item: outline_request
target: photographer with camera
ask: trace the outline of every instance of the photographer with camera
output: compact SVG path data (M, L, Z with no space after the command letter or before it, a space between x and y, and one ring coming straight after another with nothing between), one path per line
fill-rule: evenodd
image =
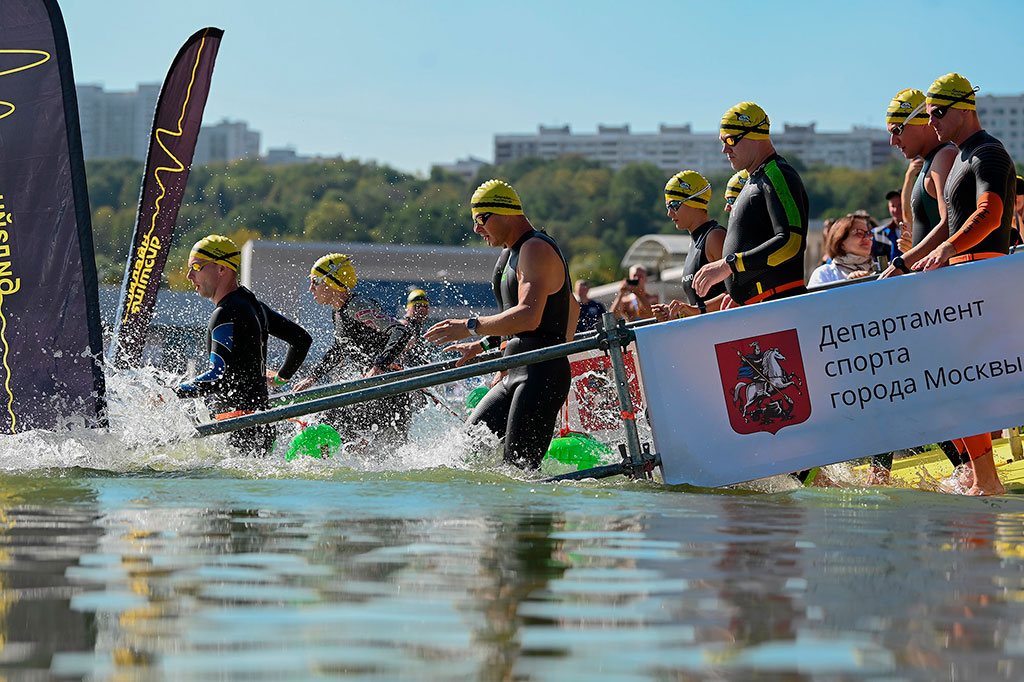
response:
M641 265L635 265L630 268L628 278L623 281L613 302L610 310L617 318L626 320L628 322L636 320L649 318L654 316L650 300L645 288L647 277L646 269Z

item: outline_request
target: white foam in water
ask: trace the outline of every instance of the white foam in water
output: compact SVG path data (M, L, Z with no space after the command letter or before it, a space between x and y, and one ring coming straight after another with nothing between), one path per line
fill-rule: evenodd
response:
M499 440L482 424L469 428L463 422L467 413L462 402L469 389L481 384L479 379L432 389L444 407L430 400L413 415L408 441L400 446L374 444L373 433L364 434L370 441L345 442L341 451L326 460L301 455L287 462L288 445L301 428L292 421L279 422L276 449L269 458L253 458L239 454L227 444L228 435L195 438L194 424L209 419L200 401L178 399L172 388L181 378L150 367L120 372L109 368L106 379L109 429L87 429L82 418L71 418L60 428L19 433L0 439L0 471L13 472L54 469L81 468L119 472L150 471L183 471L214 468L230 470L235 475L258 477L323 477L336 470L375 472L425 470L439 468L496 473L518 478L530 475L502 462ZM320 422L317 414L299 418L312 425Z

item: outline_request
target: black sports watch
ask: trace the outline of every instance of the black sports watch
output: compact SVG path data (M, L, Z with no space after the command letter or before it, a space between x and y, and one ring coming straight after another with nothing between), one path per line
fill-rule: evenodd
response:
M467 329L470 334L476 334L476 329L478 325L478 317L472 317L467 320L466 325Z
M896 256L890 261L891 265L901 272L905 274L910 274L911 272L910 268L906 265L902 256Z
M735 253L731 253L726 256L724 260L729 266L733 274L738 274L737 265L737 257Z

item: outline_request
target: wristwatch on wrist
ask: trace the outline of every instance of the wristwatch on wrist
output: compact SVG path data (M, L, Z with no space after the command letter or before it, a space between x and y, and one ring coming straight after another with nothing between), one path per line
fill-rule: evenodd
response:
M731 253L726 256L724 260L729 266L733 274L738 274L737 265L737 257L735 253Z
M466 325L467 329L471 335L476 334L476 329L478 325L478 317L472 317L467 320Z
M897 256L891 260L891 265L901 272L905 274L909 274L911 272L910 268L906 265L902 256Z

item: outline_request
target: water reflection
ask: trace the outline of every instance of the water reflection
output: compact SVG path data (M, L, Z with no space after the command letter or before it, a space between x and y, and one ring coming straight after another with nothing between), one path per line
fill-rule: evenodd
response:
M425 481L366 480L289 482L218 479L6 479L0 501L1 667L42 677L276 679L331 677L387 679L544 680L624 680L699 679L852 680L1021 679L1024 651L1024 507L1015 500L963 501L905 491L805 491L768 495L679 494L640 486L536 488L529 484L440 479Z
M96 526L95 492L89 486L70 481L2 476L0 480L0 669L12 672L49 669L51 653L61 650L90 650L95 644L95 628L93 615L69 610L70 600L84 587L66 579L65 571L77 563L80 555L93 551L101 532Z

